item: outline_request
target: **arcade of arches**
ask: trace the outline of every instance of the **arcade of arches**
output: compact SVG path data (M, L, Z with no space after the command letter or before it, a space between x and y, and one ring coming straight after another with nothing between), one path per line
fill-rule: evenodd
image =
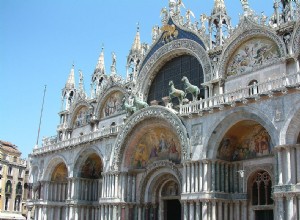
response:
M298 16L299 5L291 0L288 7L279 2L286 9L280 14L280 7L273 7L277 10L267 23L263 16L258 20L246 1L242 1L244 13L238 26L231 28L224 1L215 0L215 8L210 16L201 16L201 24L192 23L189 9L186 16L180 16L181 1L169 0L169 10L162 9L162 26L152 28L153 40L151 47L141 43L139 29L127 59L126 79L117 74L115 53L109 74L105 70L103 49L92 76L90 93L84 90L82 71L80 75L79 85L75 86L74 65L62 93L63 110L59 114L61 119L57 128L57 135L44 139L42 147L36 147L30 155L32 194L27 203L31 217L37 220L57 219L62 220L246 220L283 220L300 219L300 70L299 56L300 28L299 19L292 21L294 16ZM11 182L6 182L6 190L11 190ZM284 15L292 7L298 10ZM275 14L283 25L276 23ZM225 36L225 30L230 30L230 35ZM210 27L205 29L206 20Z

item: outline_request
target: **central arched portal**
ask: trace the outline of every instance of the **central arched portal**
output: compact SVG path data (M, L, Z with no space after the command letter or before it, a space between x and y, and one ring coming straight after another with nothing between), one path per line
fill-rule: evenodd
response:
M162 187L160 198L161 202L160 203L161 209L163 213L161 216L165 220L181 220L181 208L180 197L178 188L178 184L176 182L171 180L171 181L166 182Z

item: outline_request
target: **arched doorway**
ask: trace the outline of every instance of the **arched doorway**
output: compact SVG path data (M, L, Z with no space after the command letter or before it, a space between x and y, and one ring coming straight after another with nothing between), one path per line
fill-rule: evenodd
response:
M167 182L162 186L160 198L161 198L162 202L161 207L162 205L163 215L163 219L166 220L180 220L181 218L181 206L178 185L174 180Z
M272 197L271 198L272 192L272 182L271 177L268 172L263 170L259 170L252 174L248 180L248 187L247 192L250 199L249 206L251 207L252 213L254 217L253 219L258 220L262 219L267 220L273 220L274 217L273 210L274 203Z

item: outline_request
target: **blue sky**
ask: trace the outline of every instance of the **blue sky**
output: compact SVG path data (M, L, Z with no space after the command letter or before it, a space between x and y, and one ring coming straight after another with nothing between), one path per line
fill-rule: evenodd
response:
M136 25L139 21L140 26L141 40L151 44L151 30L155 24L161 25L160 18L160 9L168 5L168 0L50 0L0 0L0 78L1 82L0 91L0 139L11 142L18 146L24 158L30 153L36 142L44 85L47 85L39 144L43 136L51 136L56 134L56 127L59 121L58 113L60 110L61 90L64 86L72 64L75 63L76 83L78 83L78 70L81 69L84 75L85 88L89 95L90 80L103 44L104 43L106 71L111 64L111 53L115 52L117 56L117 72L124 76L125 72L126 58L133 42L136 31ZM202 13L210 14L213 6L213 0L183 0L186 7L192 10L198 20ZM273 13L273 0L249 0L250 5L259 15L262 11L269 16ZM242 8L239 0L225 0L228 12L232 19L232 24L237 26L239 14L242 14Z

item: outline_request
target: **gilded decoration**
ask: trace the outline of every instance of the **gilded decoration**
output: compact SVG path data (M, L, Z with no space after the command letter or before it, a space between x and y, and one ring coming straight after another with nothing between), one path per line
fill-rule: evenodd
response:
M219 146L217 158L224 160L233 161L237 161L259 157L266 156L270 155L271 147L271 139L266 129L259 124L253 121L243 121L238 123L234 126L226 133L221 142Z
M119 113L123 111L124 109L124 104L123 100L124 96L122 92L117 91L110 95L108 99L106 101L102 110L102 117L106 117L114 115Z
M51 181L60 182L67 182L68 172L66 165L63 163L59 163L61 164L58 164L52 174Z
M85 178L93 179L97 179L101 177L102 167L101 159L100 158L97 154L93 153L87 158L81 168L80 175L80 177Z
M279 58L280 54L277 45L272 41L266 38L259 38L255 37L240 46L233 55L230 60L228 64L227 71L227 76L238 75L236 74L241 74L252 71L257 67L263 64L274 61L275 59Z
M89 112L87 107L82 107L77 113L76 117L75 118L74 125L75 129L76 127L80 127L85 125L89 123L90 119L90 117Z
M143 130L133 138L129 143L128 148L126 152L125 159L125 166L134 169L145 168L149 164L155 161L162 160L167 160L171 161L175 163L180 163L181 155L181 151L178 138L168 129L163 127L152 127L147 130Z

